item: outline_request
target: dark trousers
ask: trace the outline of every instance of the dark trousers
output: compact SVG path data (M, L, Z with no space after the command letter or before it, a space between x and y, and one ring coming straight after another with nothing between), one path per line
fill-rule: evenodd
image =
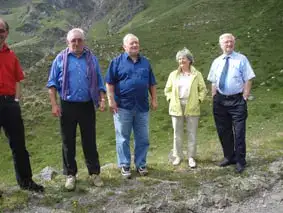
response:
M223 149L224 157L231 161L235 161L242 165L246 165L245 155L246 157L246 149L245 134L247 114L247 106L246 102L243 98L242 94L240 94L229 96L222 95L218 92L213 99L213 108L214 118L219 138Z
M25 143L25 139L24 126L21 114L21 111L19 103L14 101L14 96L4 96L0 95L0 129L2 126L6 136L7 136L12 153L17 182L20 186L31 180L32 174L29 157L29 153L26 149Z
M89 175L94 174L100 174L100 166L96 143L96 122L95 111L94 107L93 102L67 102L61 100L61 105L62 115L60 119L62 140L63 167L63 173L66 175L76 175L77 171L77 164L75 159L76 155L76 132L77 124L79 124L81 135L82 146Z

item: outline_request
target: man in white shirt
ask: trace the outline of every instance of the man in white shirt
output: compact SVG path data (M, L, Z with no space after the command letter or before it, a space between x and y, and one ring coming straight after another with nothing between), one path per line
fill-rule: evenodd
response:
M224 159L218 166L224 167L232 164L236 164L236 172L240 173L244 170L246 163L245 157L246 155L246 150L245 133L247 114L247 100L250 93L252 83L251 79L255 77L254 71L253 71L247 58L243 55L234 51L235 42L235 38L232 34L226 33L219 37L219 43L222 50L223 54L214 60L211 66L208 79L212 84L213 110L215 122L219 138L220 139L224 154Z

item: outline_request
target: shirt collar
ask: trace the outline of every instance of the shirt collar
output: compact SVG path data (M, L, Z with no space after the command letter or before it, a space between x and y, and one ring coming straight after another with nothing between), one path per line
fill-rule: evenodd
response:
M127 52L124 52L124 56L127 60L128 59L132 60ZM141 55L139 52L138 56L137 61L140 61L141 57Z
M234 58L233 57L235 54L234 50L233 52L228 55L226 54L222 54L221 58L224 60L225 59L228 57L230 58Z
M67 55L72 54L72 55L77 57L73 52L72 53L68 47L68 50ZM80 57L84 56L86 53L86 49L84 48L82 53Z
M197 72L196 68L192 65L190 67L192 77L193 75L194 77L197 73ZM182 73L181 72L180 68L176 69L178 70L178 74Z
M1 50L0 48L0 52L6 52L10 51L10 50L7 44L5 42L3 46Z

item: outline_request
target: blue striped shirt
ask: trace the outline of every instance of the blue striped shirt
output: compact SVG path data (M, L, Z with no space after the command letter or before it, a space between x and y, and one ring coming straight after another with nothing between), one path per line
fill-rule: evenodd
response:
M214 60L211 66L208 76L207 80L211 82L215 85L217 89L221 94L228 95L232 95L240 93L242 93L244 88L244 83L249 80L255 77L255 74L247 58L247 57L242 54L236 52L232 52L229 56L229 66L227 76L226 75L225 87L224 91L220 90L219 87L219 83L222 71L224 67L226 61L225 57L228 55L223 54Z

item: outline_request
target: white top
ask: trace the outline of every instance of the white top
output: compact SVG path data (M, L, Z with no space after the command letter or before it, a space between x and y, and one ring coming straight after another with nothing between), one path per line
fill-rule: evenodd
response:
M179 92L179 97L181 101L182 104L184 104L186 103L190 93L190 86L188 82L190 81L190 77L191 79L192 77L193 76L188 73L183 73L181 72L179 76L177 81Z

